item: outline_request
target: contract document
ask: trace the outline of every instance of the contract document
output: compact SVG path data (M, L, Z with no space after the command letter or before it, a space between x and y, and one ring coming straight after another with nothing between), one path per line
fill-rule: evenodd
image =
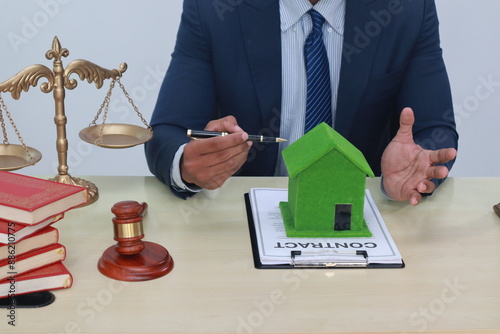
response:
M279 202L288 200L287 189L263 188L253 188L245 195L255 267L260 268L292 268L296 267L327 268L357 267L362 268L404 268L404 263L402 257L387 228L368 190L365 193L364 217L369 228L372 233L372 237L326 238L293 238L287 237L279 206Z

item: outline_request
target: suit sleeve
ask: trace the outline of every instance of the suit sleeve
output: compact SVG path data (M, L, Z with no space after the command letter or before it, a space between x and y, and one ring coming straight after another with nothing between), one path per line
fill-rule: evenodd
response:
M145 153L148 166L153 175L170 187L174 194L184 198L193 194L188 192L181 192L170 184L170 170L174 156L179 147L189 141L186 135L186 129L203 129L211 119L215 108L215 92L209 39L203 28L196 0L185 0L180 25L174 50L169 67L161 87L157 101L151 120L154 136L145 146Z
M399 110L409 106L413 108L415 115L415 123L413 129L415 142L426 149L458 148L458 135L455 124L450 85L445 66L440 45L439 24L434 0L426 0L422 28L411 58L408 65L398 102ZM453 166L454 160L446 164L449 170Z

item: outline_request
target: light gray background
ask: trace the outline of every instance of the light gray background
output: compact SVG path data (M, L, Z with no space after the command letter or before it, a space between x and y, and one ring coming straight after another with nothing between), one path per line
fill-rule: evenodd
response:
M51 48L53 38L57 35L63 47L71 53L63 61L65 66L74 59L86 59L108 69L118 68L120 62L126 62L129 67L121 80L142 114L149 121L163 77L169 63L180 18L182 0L1 0L0 21L0 83L31 64L39 63L52 68L52 61L45 59L45 52ZM500 0L436 0L441 24L441 39L452 87L458 129L460 136L459 155L451 176L500 176L499 136L497 129L500 125L500 23L498 19ZM145 160L142 145L126 149L102 149L79 140L78 132L91 122L102 102L109 86L109 79L99 91L94 84L78 80L78 86L73 90L66 90L67 137L69 142L68 159L70 175L150 175ZM28 92L23 92L20 100L13 100L9 93L2 95L26 144L42 151L43 157L38 164L16 171L27 175L53 175L57 174L56 128L53 122L54 104L52 94L42 93L38 87L31 87ZM133 109L125 100L119 89L114 89L108 122L141 124ZM17 139L8 123L9 142L18 144Z

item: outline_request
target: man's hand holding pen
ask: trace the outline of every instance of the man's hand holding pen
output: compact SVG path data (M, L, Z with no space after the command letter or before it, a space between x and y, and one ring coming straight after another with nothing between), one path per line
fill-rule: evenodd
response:
M227 132L230 134L223 136L218 136L201 140L193 140L186 144L180 163L181 176L186 183L194 184L202 188L212 190L221 187L225 181L240 169L247 159L249 149L252 145L252 141L248 141L248 134L239 127L236 120L233 116L228 116L223 118L209 122L204 130L208 131Z

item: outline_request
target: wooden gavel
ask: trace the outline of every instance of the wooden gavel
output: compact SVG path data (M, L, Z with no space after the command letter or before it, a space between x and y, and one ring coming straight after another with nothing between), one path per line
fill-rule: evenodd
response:
M135 201L122 201L114 204L111 210L115 216L112 220L113 222L114 238L118 243L105 250L98 263L98 268L100 272L106 276L119 280L128 281L141 281L154 279L166 275L173 269L174 263L168 251L162 246L152 242L142 241L144 237L142 222L148 208L147 203L139 203Z

